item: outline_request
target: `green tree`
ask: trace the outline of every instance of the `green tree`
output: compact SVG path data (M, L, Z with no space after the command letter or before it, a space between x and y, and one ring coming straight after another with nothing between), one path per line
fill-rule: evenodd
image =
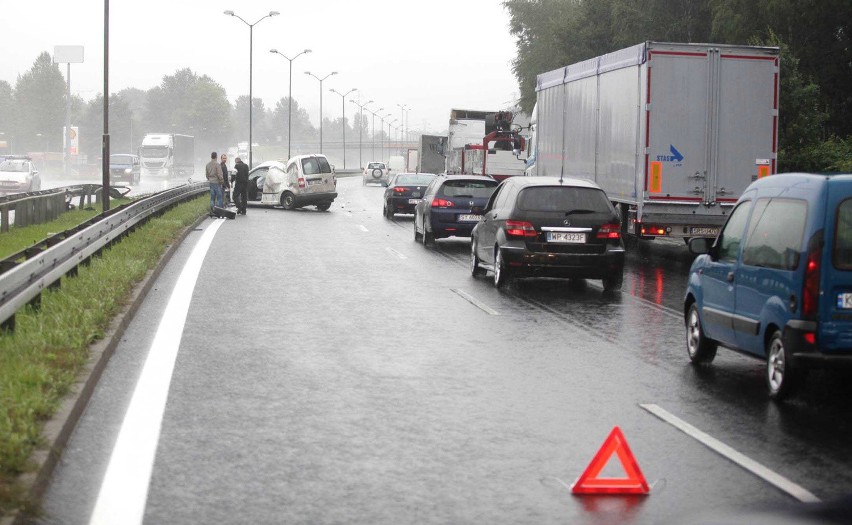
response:
M303 141L310 138L313 138L316 132L310 122L309 116L306 110L300 106L295 99L292 101L293 117L290 126L293 135L292 142ZM272 132L275 137L281 137L281 143L286 145L288 138L288 127L289 97L282 97L277 103L270 117L271 128Z
M18 77L14 91L14 103L16 108L15 133L15 148L19 151L47 150L60 151L62 147L62 138L65 115L66 84L57 64L53 64L50 53L44 52L38 56L30 70Z

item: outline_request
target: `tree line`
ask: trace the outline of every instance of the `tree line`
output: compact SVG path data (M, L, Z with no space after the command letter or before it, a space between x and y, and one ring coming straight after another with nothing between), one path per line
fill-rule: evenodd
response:
M779 137L779 171L852 171L852 16L852 3L848 0L505 0L503 4L510 16L510 32L516 38L517 54L513 62L513 71L519 83L521 95L519 103L522 110L530 112L535 102L535 75L646 41L755 45L779 47L781 51Z
M198 75L187 67L164 77L159 85L147 90L130 87L109 95L109 126L111 153L135 153L145 133L178 133L196 136L196 151L217 150L248 140L248 95L240 96L232 105L223 87L207 75ZM29 70L18 77L14 86L0 79L0 141L6 141L9 146L5 149L14 153L62 151L66 109L67 86L58 64L54 64L49 53L45 52L38 56ZM77 95L71 97L71 124L78 127L80 152L92 163L100 156L103 130L103 95L99 94L87 102ZM258 97L253 100L253 141L262 145L287 144L289 99L286 95L269 108ZM319 141L319 129L313 126L306 110L294 99L292 104L293 118L290 124L294 141ZM346 120L346 137L357 137L359 126L365 135L371 130L366 116L362 124L356 107L352 104ZM323 123L323 141L339 141L343 135L342 118L332 119L324 118ZM384 133L376 132L377 141Z

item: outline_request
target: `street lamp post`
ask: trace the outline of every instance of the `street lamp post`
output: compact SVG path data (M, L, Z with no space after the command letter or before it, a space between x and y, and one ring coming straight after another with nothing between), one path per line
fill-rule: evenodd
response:
M252 129L253 95L252 91L253 69L253 27L266 18L279 15L280 13L276 11L271 11L266 15L262 17L253 23L248 22L231 10L226 10L223 14L237 18L247 25L250 30L250 64L249 87L249 98L248 102L249 108L249 142L248 146L249 150L249 167L252 167L252 146L253 142L252 137Z
M403 104L397 104L397 105L400 109L400 121L401 129L405 130L404 129L404 113L407 108L407 105ZM404 138L400 140L404 143Z
M378 111L379 112L385 109L383 108L379 108L375 111L367 109L367 111L373 115L372 124L371 147L371 155L374 161L376 159L375 154L374 148L375 142L375 119L378 115ZM381 121L381 116L380 119Z
M393 117L392 113L389 113L384 116L389 120L387 120L388 124L388 130L387 134L388 140L387 139L388 147L388 161L391 154L391 135L390 137L391 129L391 120L389 119L393 118Z
M345 131L346 127L345 118L345 97L357 90L357 88L353 88L348 91L344 94L339 92L332 88L330 91L341 96L342 98L342 114L343 146L343 169L346 169L346 150Z
M367 103L361 104L354 100L349 100L358 106L360 110L359 117L359 168L363 168L364 166L362 159L362 139L363 117L363 111L368 104L373 103L373 100L369 100Z
M296 55L292 59L279 52L277 49L270 49L270 52L280 55L289 61L289 75L288 114L288 160L291 155L291 132L292 110L292 62L297 58L303 54L310 53L311 49L306 49Z
M323 118L322 105L323 99L322 86L322 82L329 77L337 74L336 70L330 73L321 78L315 75L309 71L306 71L305 74L311 76L319 81L320 92L320 116L319 120L320 128L320 153L324 152L323 151L323 145L322 132Z

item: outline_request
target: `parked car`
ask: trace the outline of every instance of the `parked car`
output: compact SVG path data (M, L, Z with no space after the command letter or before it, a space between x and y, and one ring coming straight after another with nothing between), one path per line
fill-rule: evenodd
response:
M470 263L471 274L475 277L492 270L495 286L500 287L516 277L549 277L601 279L605 291L616 291L622 287L625 252L618 213L601 188L591 180L551 177L512 177L503 181L491 197L483 210L483 216L472 232Z
M112 154L110 157L110 181L115 183L124 182L131 184L139 184L141 177L141 167L138 155L128 154Z
M378 183L384 186L387 186L389 181L389 172L385 162L369 162L362 175L362 184L365 185L369 183Z
M423 200L415 205L414 218L414 239L425 244L432 243L438 239L452 236L469 237L473 228L482 216L482 211L498 182L491 177L471 175L442 175L435 178L426 189Z
M39 171L35 169L35 165L29 157L16 155L8 157L0 163L0 194L21 193L36 191L40 190L41 186Z
M404 213L409 214L414 213L415 205L421 201L426 188L435 178L437 174L425 173L401 173L393 176L384 194L383 203L383 215L389 219L393 217L395 213Z
M689 250L698 255L691 267L684 302L687 353L692 363L710 363L720 345L766 361L766 379L770 397L780 400L794 393L804 377L803 372L810 367L852 363L852 175L827 176L804 174L784 174L760 178L745 190L716 239L698 238L690 240Z
M248 202L268 206L279 206L289 210L314 204L319 211L327 211L337 196L335 171L323 154L293 156L289 161L268 161L259 165L249 172L247 195Z

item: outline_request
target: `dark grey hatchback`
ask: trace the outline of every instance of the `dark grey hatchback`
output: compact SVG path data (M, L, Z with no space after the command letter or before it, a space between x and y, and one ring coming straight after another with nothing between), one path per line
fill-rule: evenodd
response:
M500 287L514 277L553 277L601 279L606 292L618 290L622 287L625 251L620 229L620 221L616 211L601 188L589 180L549 177L512 177L503 181L494 192L483 211L483 216L472 232L470 267L473 276L483 275L488 270L493 271L495 286Z

